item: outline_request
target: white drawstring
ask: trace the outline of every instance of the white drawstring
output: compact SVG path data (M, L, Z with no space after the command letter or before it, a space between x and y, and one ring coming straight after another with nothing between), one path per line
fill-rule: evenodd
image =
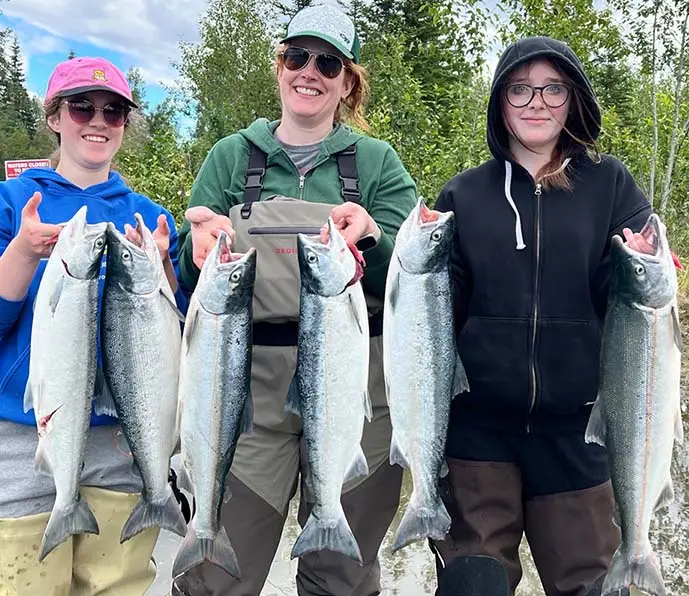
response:
M518 250L522 250L527 247L524 242L520 214L514 201L511 194L512 165L509 161L505 161L505 167L506 171L505 178L505 195L508 202L515 214L516 219L515 226L516 248Z

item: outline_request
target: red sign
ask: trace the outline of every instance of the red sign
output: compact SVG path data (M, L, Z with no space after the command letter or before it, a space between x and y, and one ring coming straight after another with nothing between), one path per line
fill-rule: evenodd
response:
M31 168L51 168L51 163L49 159L31 159L29 160L8 160L4 162L5 168L5 178L8 179L17 177L25 170Z

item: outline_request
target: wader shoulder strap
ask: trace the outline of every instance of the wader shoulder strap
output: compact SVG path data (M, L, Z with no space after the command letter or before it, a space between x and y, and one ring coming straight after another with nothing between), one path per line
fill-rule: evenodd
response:
M361 197L358 182L358 176L356 164L356 145L353 144L342 151L336 154L336 157L341 185L341 193L342 197L345 202L353 202L359 204L361 201Z
M243 199L243 205L241 211L241 216L245 219L249 217L251 212L252 203L259 200L263 186L263 181L266 169L267 161L267 154L252 142L246 174Z
M251 149L247 168L241 214L243 218L248 218L251 212L251 204L260 199L267 162L267 156L265 152L251 142ZM356 164L356 145L352 144L342 151L335 154L341 186L341 196L345 202L361 203L361 197L358 182L358 176Z

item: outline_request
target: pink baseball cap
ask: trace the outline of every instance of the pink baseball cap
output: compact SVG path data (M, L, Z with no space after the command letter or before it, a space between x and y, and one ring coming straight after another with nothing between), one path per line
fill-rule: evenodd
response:
M45 100L48 101L56 96L67 97L91 91L102 90L114 92L122 97L133 107L137 107L132 98L132 93L128 81L121 71L113 64L104 58L76 57L58 64L51 75L48 84Z

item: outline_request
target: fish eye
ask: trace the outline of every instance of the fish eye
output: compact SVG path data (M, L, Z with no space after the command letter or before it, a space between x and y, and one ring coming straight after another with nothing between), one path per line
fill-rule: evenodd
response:
M124 252L123 250L122 257L123 261L130 261L131 259L131 254L130 252L125 250Z
M634 270L635 274L639 276L645 273L645 268L643 265L639 264L637 264L636 266L635 264Z
M432 240L437 242L441 240L442 238L442 234L440 230L434 230L431 234L431 238Z
M103 248L105 244L105 242L103 238L98 238L95 242L95 247L98 249Z
M241 272L239 271L234 271L230 276L230 280L233 282L239 282L241 279Z
M313 264L317 262L318 260L318 256L313 253L308 253L307 258L307 262Z

